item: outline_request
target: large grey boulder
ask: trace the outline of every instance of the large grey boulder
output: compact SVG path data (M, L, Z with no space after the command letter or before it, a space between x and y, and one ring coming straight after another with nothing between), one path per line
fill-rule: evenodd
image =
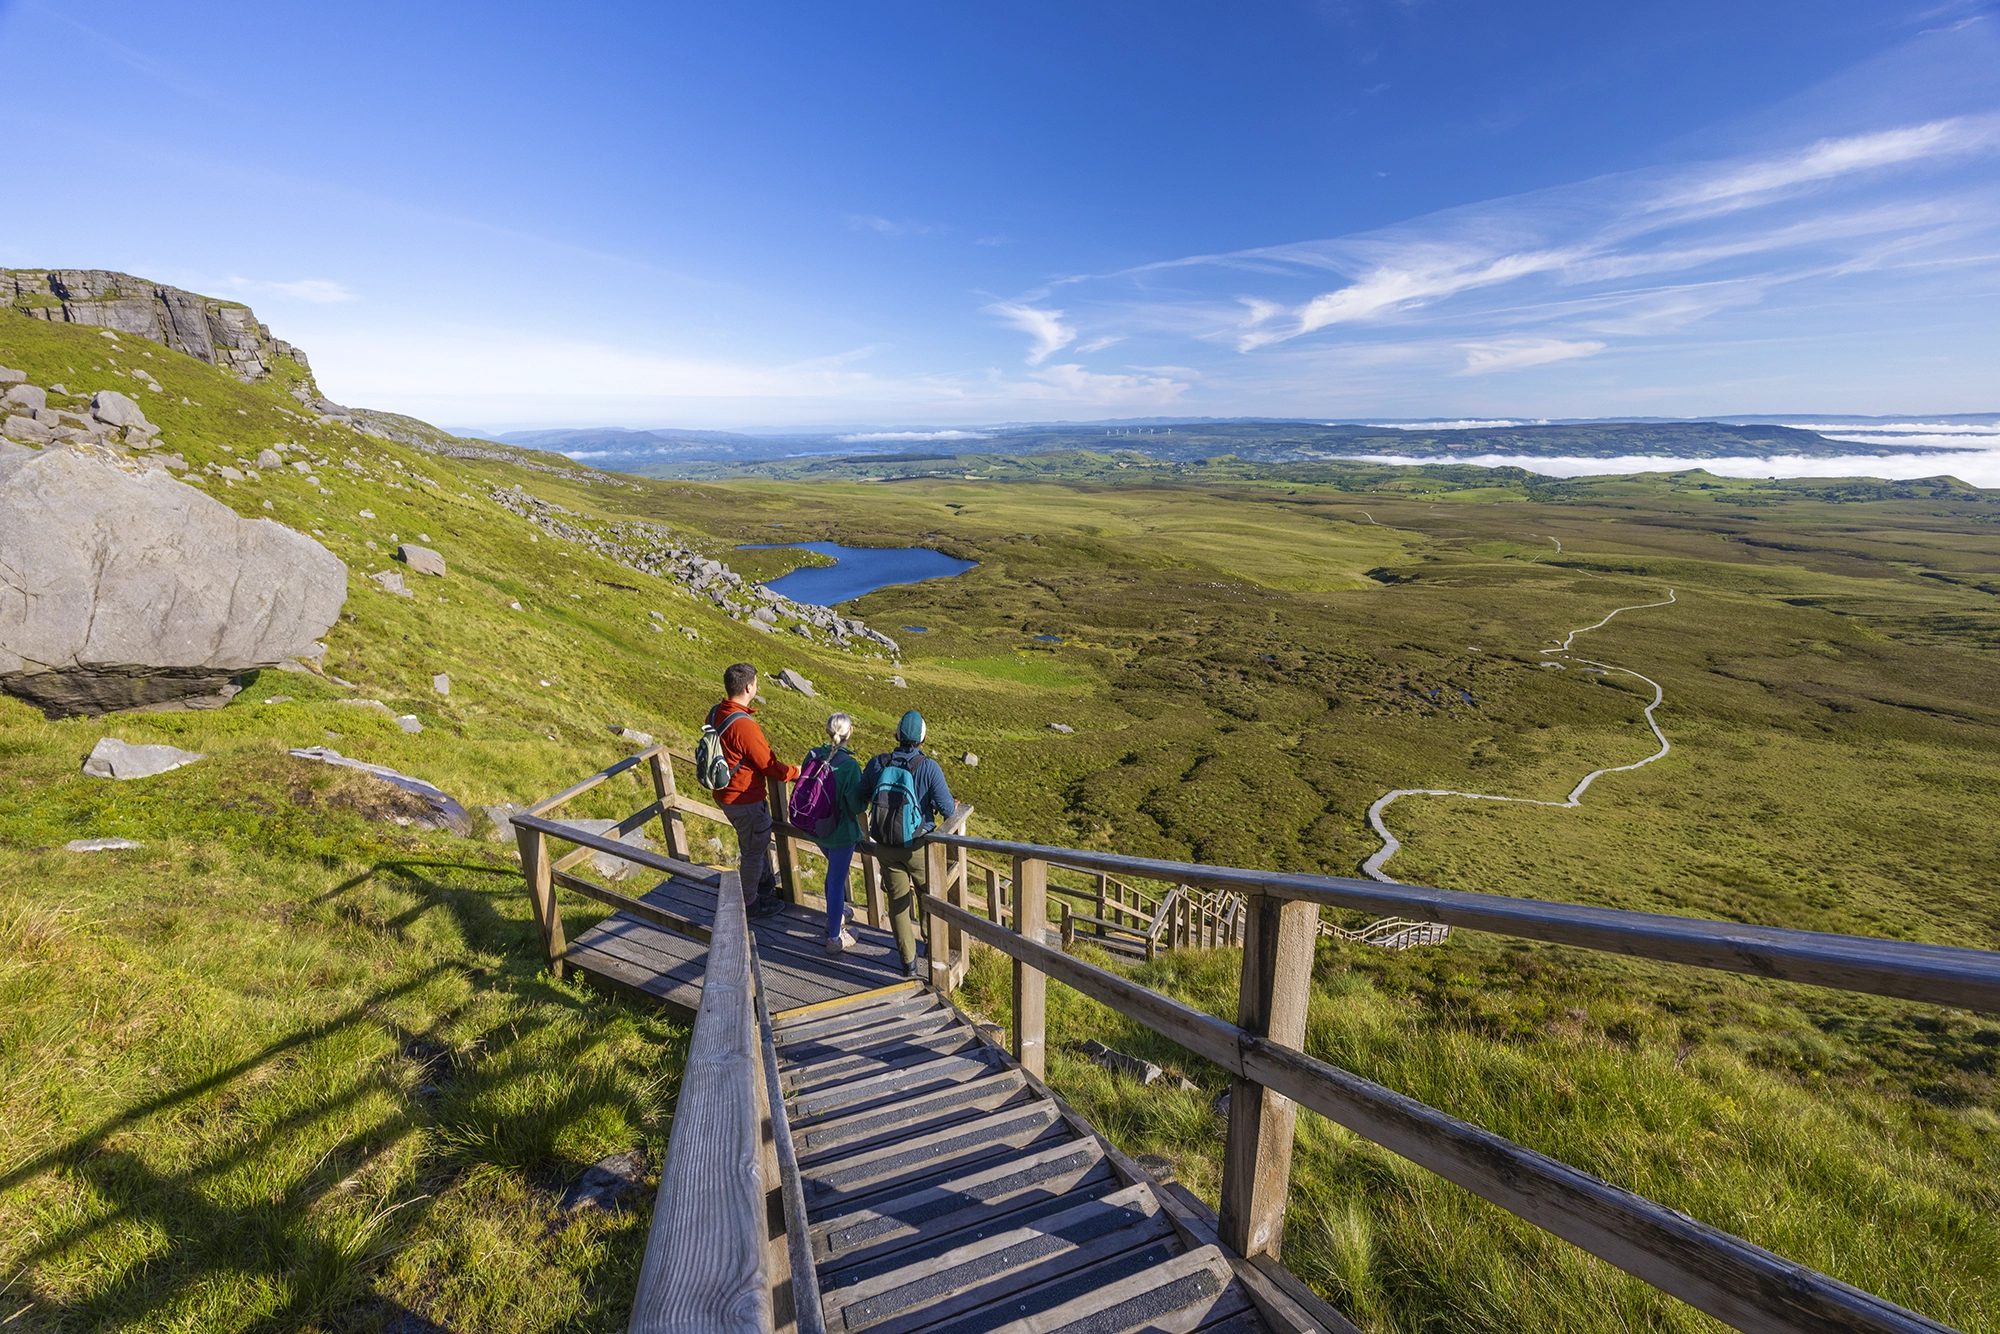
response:
M154 776L203 759L205 755L162 744L134 744L110 737L103 737L95 746L83 765L82 773L86 776L119 780L129 780Z
M17 384L10 388L1 402L13 407L25 409L31 411L47 408L47 391L39 387L26 384Z
M33 443L38 445L52 443L55 439L54 431L36 418L22 415L9 415L0 427L0 431L8 439Z
M447 572L446 561L437 551L405 542L399 546L397 555L414 571L440 577L445 576Z
M24 382L27 378L26 372L17 369L0 366L0 385L12 385Z
M233 676L314 652L314 642L332 626L346 597L347 568L318 542L267 519L248 520L167 472L97 448L51 448L38 453L7 451L0 458L0 689L39 705L51 717L95 714L216 694Z
M117 391L104 390L94 393L91 402L92 415L99 421L111 426L122 428L137 426L143 428L150 425L136 401Z

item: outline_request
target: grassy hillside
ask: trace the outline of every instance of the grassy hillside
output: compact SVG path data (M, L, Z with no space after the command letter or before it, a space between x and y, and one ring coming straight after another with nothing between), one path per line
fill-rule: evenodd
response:
M201 483L230 506L313 533L352 568L349 600L319 677L266 671L224 710L54 722L0 700L0 907L13 948L0 975L0 1318L21 1329L621 1329L650 1200L621 1216L554 1211L560 1189L605 1153L666 1143L684 1031L541 974L516 869L504 845L401 827L377 786L284 755L318 743L434 781L471 807L539 797L624 753L611 725L689 741L723 664L741 658L811 677L821 700L773 690L764 713L781 750L797 754L832 707L854 712L871 747L912 704L925 710L952 783L983 831L1145 853L1350 874L1376 846L1363 813L1389 787L1435 786L1558 799L1583 771L1650 753L1633 680L1539 666L1552 639L1673 588L1674 606L1624 614L1577 649L1662 682L1671 756L1597 784L1579 811L1412 798L1394 808L1399 878L1452 887L1999 948L2000 709L1990 688L2000 632L2000 496L1946 483L1747 483L1690 474L1567 484L1469 468L1143 464L1106 454L814 471L813 480L655 481L591 473L549 456L468 443L443 456L309 419L280 385L249 386L138 340L0 315L0 362L86 394L140 363L163 387L137 395L197 475L282 441L310 446L325 493L291 470ZM1328 947L1316 970L1313 1051L1966 1329L1999 1329L2000 1025L1983 1018L1460 935L1406 957ZM1308 1121L1296 1173L1288 1252L1301 1272L1373 1330L1709 1328L1704 1321L1327 1125ZM743 625L709 603L513 515L490 497L517 484L599 534L643 520L760 578L814 558L731 547L780 540L933 545L981 564L958 579L878 592L844 609L902 641L903 666ZM1051 1042L1097 1035L1186 1069L1201 1094L1142 1092L1058 1051L1054 1081L1131 1149L1166 1153L1212 1197L1221 1122L1206 1107L1218 1077L1055 987ZM104 734L204 751L203 763L130 785L81 778L79 761ZM1147 981L1233 1014L1232 958L1155 964ZM398 599L369 581L401 539L436 547L452 570ZM1007 1003L997 972L977 973L970 999L997 1017ZM69 838L138 838L139 852L67 854ZM625 814L637 787L592 795L579 814ZM409 736L357 696L423 720Z

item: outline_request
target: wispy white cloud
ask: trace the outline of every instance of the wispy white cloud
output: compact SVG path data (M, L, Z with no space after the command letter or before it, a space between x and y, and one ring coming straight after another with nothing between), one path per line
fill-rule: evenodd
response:
M1467 355L1461 375L1479 375L1592 356L1606 348L1605 342L1591 340L1567 341L1558 339L1528 337L1461 345Z
M956 429L934 431L891 431L850 433L837 436L838 441L854 443L938 441L977 440L991 438L988 434Z
M985 307L987 312L996 315L1013 327L1029 335L1032 341L1026 362L1031 365L1039 365L1051 355L1075 341L1078 333L1073 326L1063 323L1064 311L1042 309L1020 302L998 302Z
M1079 353L1086 354L1100 350L1126 340L1127 335L1117 334L1102 336L1078 345L1075 350Z
M357 294L339 282L322 279L305 279L290 281L258 280L232 276L219 285L226 290L239 295L272 297L318 304L342 303L357 299Z
M876 215L850 214L845 217L849 226L856 230L872 231L880 235L893 238L928 235L946 230L939 225L912 221L898 221Z

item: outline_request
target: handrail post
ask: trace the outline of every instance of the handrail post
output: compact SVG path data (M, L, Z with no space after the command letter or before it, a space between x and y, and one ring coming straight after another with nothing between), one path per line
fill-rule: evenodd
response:
M566 948L559 907L554 894L553 871L548 854L547 837L540 832L516 826L517 840L533 913L551 973L559 981L563 975L563 960Z
M930 978L934 987L947 995L951 990L951 969L950 939L956 933L938 914L927 914L927 942ZM938 842L926 840L921 850L925 866L924 894L945 898L945 878L947 871L946 848Z
M999 925L1003 919L1000 882L1001 876L997 868L990 865L981 865L985 881L989 921Z
M1293 1101L1240 1076L1231 1085L1219 1228L1225 1244L1247 1259L1262 1253L1279 1259L1297 1110ZM1264 894L1251 894L1240 979L1238 1026L1249 1034L1294 1049L1303 1049L1319 907L1309 902L1280 900Z
M661 820L664 838L669 855L683 861L692 860L688 842L684 817L674 803L677 793L670 756L662 750L656 750L649 758L656 797L662 807Z
M782 898L795 905L801 901L797 861L797 850L793 839L781 831L790 824L787 784L780 780L772 780L767 783L767 801L774 827L773 844ZM756 892L755 886L745 892Z
M884 896L880 864L876 858L864 853L858 858L862 863L862 872L868 922L871 927L878 930L885 929Z
M1046 975L1017 958L1013 960L1013 1016L1012 1053L1023 1069L1037 1079L1045 1077ZM1014 929L1019 935L1037 944L1045 944L1047 863L1018 857L1013 859Z

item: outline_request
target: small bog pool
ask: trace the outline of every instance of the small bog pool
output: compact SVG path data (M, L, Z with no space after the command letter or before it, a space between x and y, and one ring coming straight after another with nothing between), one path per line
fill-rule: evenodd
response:
M754 544L739 549L798 548L834 558L835 565L798 569L766 585L774 591L797 602L831 606L857 598L877 589L957 576L975 567L977 562L957 559L930 548L855 548L829 542Z

